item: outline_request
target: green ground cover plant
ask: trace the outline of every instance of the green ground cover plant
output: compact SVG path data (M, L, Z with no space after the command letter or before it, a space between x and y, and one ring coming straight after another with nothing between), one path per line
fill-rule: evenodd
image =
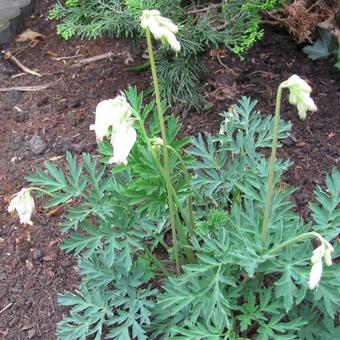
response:
M63 5L59 0L49 15L53 18L63 21L57 26L58 33L67 40L73 37L90 38L100 38L104 33L108 33L115 37L122 37L133 41L143 34L139 24L139 18L144 10L151 8L157 9L170 18L180 27L178 38L182 47L182 53L175 58L164 46L157 50L156 59L162 97L170 103L176 102L188 107L194 107L198 108L202 106L202 89L201 80L205 70L203 63L203 55L210 49L222 46L226 47L233 52L240 55L262 37L263 33L259 23L262 12L272 10L282 5L286 0L235 0L211 1L127 0L67 0Z
M335 35L331 32L323 28L319 27L316 29L317 34L317 38L315 42L311 45L306 46L302 49L307 55L309 59L316 60L325 59L329 58L333 58L335 62L334 67L340 69L340 45Z
M305 223L295 211L290 196L295 190L282 184L281 177L291 162L275 159L279 140L288 136L292 124L280 120L280 104L283 91L289 91L289 102L297 107L300 118L305 120L307 110L315 111L316 107L310 96L311 87L296 74L280 84L277 93L275 116L263 116L255 109L256 102L244 96L224 114L219 134L179 138L181 125L174 115L165 115L168 105L161 99L153 50L152 36L178 53L181 47L176 37L178 28L156 10L143 11L141 24L146 35L156 100L146 102L136 88L130 88L114 99L103 101L97 105L95 123L90 127L97 136L100 159L85 153L78 159L68 152L64 171L50 162L26 177L32 186L21 190L11 201L8 211L17 210L21 223L30 223L34 204L31 192L50 198L44 207L51 208L64 203L66 210L62 224L64 235L62 249L77 256L82 281L78 291L59 295L59 304L70 307L69 312L58 325L57 334L59 339L180 339L286 339L337 339L340 334L338 323L340 283L338 277L339 265L331 262L339 256L340 248L337 240L340 221L340 170L334 169L325 179L325 188L316 187L315 201L310 204L313 221ZM271 155L269 161L261 151L271 147Z

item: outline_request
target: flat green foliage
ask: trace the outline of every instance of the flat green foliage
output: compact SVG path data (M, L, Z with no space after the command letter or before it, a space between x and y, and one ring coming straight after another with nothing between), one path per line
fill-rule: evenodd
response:
M309 56L307 57L313 60L325 59L333 56L336 62L334 66L340 69L340 46L338 41L336 37L329 31L323 28L319 27L316 29L317 34L317 38L314 44L304 47L303 51Z
M330 241L338 236L340 209L340 172L336 168L326 177L325 186L316 188L315 201L310 204L313 220L305 224L295 211L290 196L294 190L281 183L281 176L291 163L279 160L275 175L275 188L270 216L268 242L263 243L260 236L267 185L268 162L260 151L269 147L272 141L273 120L271 116L263 116L255 110L256 102L244 97L224 114L220 133L192 138L179 138L180 124L174 116L167 116L169 145L179 153L190 170L190 184L184 180L183 168L175 154L169 150L172 183L186 213L189 207L185 204L191 194L196 228L192 233L183 220L188 246L195 254L194 262L182 257L182 274L174 274L174 253L167 239L170 227L169 213L165 192L165 183L148 151L146 142L137 124L138 139L129 158L128 166L109 167L105 164L112 151L108 142L104 140L98 147L102 155L101 164L87 153L78 159L68 153L64 170L50 163L45 164L46 171L38 170L26 178L34 185L40 187L53 195L46 203L46 208L64 204L66 210L62 225L65 237L61 248L78 256L78 269L83 278L79 291L62 293L59 297L59 303L70 308L69 314L58 324L57 335L59 339L193 339L336 339L340 337L338 322L340 287L338 263L325 268L318 289L311 291L307 287L313 243L307 240L291 244L271 256L270 250L290 239L309 231L318 231ZM126 93L133 110L139 113L151 140L159 135L154 102L143 105L143 96L131 87ZM281 121L280 138L286 138L292 124ZM339 256L340 246L334 241L333 259ZM162 147L153 144L158 156L162 159Z
M263 32L259 24L262 11L269 11L282 5L286 0L223 0L217 1L213 4L209 1L175 1L163 0L159 1L151 0L71 0L62 4L59 0L49 14L52 18L62 20L57 27L57 32L65 39L76 37L93 39L100 37L106 32L115 37L122 37L129 40L137 39L142 33L139 20L143 10L148 9L159 9L163 16L171 18L180 28L178 36L182 47L181 56L176 56L164 48L160 48L156 56L162 93L169 103L176 101L186 106L194 106L198 109L202 104L202 89L201 80L205 70L202 65L204 53L210 49L225 46L234 53L240 55L262 37Z

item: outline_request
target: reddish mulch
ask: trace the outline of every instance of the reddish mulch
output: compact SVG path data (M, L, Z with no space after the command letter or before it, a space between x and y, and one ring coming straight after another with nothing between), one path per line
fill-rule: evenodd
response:
M78 154L84 151L95 152L96 146L94 135L88 130L96 104L103 99L111 98L129 85L137 85L140 90L148 86L149 73L135 74L126 72L125 60L129 51L124 42L107 38L95 41L70 40L66 42L55 35L55 23L47 18L47 13L54 1L42 0L39 13L26 22L26 26L45 35L45 39L33 47L25 43L14 43L7 47L25 65L40 72L41 78L29 75L12 78L21 72L13 63L0 59L0 87L52 84L47 90L36 92L20 92L16 91L0 92L0 111L2 124L0 130L0 339L54 339L55 326L62 316L63 311L57 304L57 293L78 288L80 277L76 274L74 257L65 254L59 249L60 233L58 225L62 211L48 217L39 203L32 227L21 227L16 216L10 216L6 211L10 196L25 185L24 176L37 166L43 166L44 161L54 160L62 164L64 152L68 150ZM207 98L214 103L214 108L204 113L190 113L183 117L184 133L192 133L218 131L220 119L218 113L226 109L243 94L259 100L258 108L264 113L272 113L276 88L281 81L296 73L308 80L314 89L313 95L319 108L318 112L309 115L306 122L299 121L295 109L284 103L282 117L293 122L292 135L286 141L279 155L293 160L294 164L286 175L286 182L299 188L294 197L304 217L308 217L307 203L312 197L313 186L323 183L323 176L339 163L340 149L339 91L340 75L328 61L313 62L309 61L288 35L278 32L268 31L262 41L245 54L244 62L224 51L217 51L206 59L209 71L205 81L208 85ZM73 67L76 60L101 54L109 51L116 53L112 60L102 60L79 67ZM82 58L59 61L53 60L54 53L57 57L64 56L82 55ZM141 57L131 52L135 64L142 63Z

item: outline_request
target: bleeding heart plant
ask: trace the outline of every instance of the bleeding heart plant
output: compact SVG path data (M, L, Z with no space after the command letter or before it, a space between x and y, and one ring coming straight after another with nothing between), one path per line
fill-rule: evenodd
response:
M339 339L339 327L336 322L340 297L339 265L331 261L339 255L338 237L340 209L340 171L335 169L326 179L327 191L317 187L315 202L310 204L313 220L305 224L295 211L290 196L294 190L280 184L280 178L291 162L276 159L277 142L288 135L291 124L280 120L280 103L283 89L290 90L290 102L297 107L300 117L305 120L306 109L313 111L317 109L310 96L311 88L296 74L279 85L274 117L261 115L254 110L256 102L244 97L225 114L219 134L179 138L180 124L174 115L166 115L166 105L161 101L152 46L152 35L178 52L180 47L176 39L177 27L156 10L143 12L142 25L146 32L155 97L155 101L145 102L142 94L132 87L118 97L100 102L96 110L95 124L90 127L95 131L103 164L97 164L96 158L84 153L79 161L68 152L65 172L50 163L45 163L46 171L38 169L27 177L34 187L23 190L13 198L8 211L17 210L22 223L30 223L34 202L29 193L34 190L50 195L46 208L64 204L67 211L63 217L62 231L67 233L61 248L78 256L78 270L83 277L79 291L62 293L59 297L59 304L70 307L70 314L58 324L57 335L59 339L177 339ZM261 151L271 147L271 156L269 162ZM315 248L310 239L318 240L319 246Z

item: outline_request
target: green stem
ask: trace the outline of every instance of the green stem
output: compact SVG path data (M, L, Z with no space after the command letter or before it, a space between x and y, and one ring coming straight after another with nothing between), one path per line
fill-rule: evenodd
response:
M177 210L175 211L176 217L177 225L181 227L178 228L178 234L180 242L182 246L187 259L191 264L196 263L195 256L193 251L189 244L189 243L184 232L184 228L181 221L180 217Z
M39 191L52 197L54 197L52 196L54 195L49 192L43 189L36 187L30 187L27 189L31 191L32 190Z
M167 138L165 125L164 120L159 87L157 75L153 49L151 35L150 31L147 27L146 34L147 44L153 81L157 108L158 116L163 143L164 172L168 199L169 210L171 226L173 241L174 248L177 253L176 257L176 261L177 273L180 274L179 258L178 254L177 235L176 230L175 213L175 209L173 199L171 180L170 173L169 161L167 145Z
M268 253L268 255L272 255L277 253L281 251L284 248L293 243L301 241L307 238L317 238L322 242L324 242L324 240L321 235L316 232L309 232L302 234L284 242L277 246L271 249Z
M170 273L168 271L157 258L153 254L144 242L143 244L143 248L145 253L153 260L160 270L166 277L170 276Z
M146 143L149 150L150 151L156 165L161 175L165 182L165 173L163 168L152 146L144 126L141 118L138 113L134 109L133 111L134 115L139 123L140 129L142 133L143 138ZM172 184L171 183L171 187L174 201L175 201L176 205L180 212L182 217L187 225L189 225L189 221L187 217L184 209Z
M141 133L142 133L143 138L146 143L148 148L159 171L163 179L166 181L166 177L165 172L152 146L149 138L146 131L142 120L140 116L139 117L139 113L134 110L133 111L133 112L139 123ZM173 240L174 250L176 265L176 269L178 274L180 274L180 269L179 252L178 248L177 241L176 229L172 228L172 232ZM171 190L174 191L174 189L171 184ZM171 222L171 227L173 226L172 223L172 219ZM170 213L170 217L171 219L171 215Z
M175 150L172 146L168 145L168 147L176 156L180 162L183 169L186 182L187 186L190 191L190 175L188 171L185 163L183 159L176 149ZM188 202L189 222L188 224L192 235L194 234L195 226L193 211L193 204L191 192L189 192ZM184 215L183 218L185 218Z
M276 152L278 141L278 137L280 121L280 112L281 104L282 88L280 84L277 92L274 122L272 147L269 165L269 170L266 196L265 203L264 215L262 227L261 238L264 245L268 236L269 220L271 208L272 199L274 186L274 177L276 157Z

